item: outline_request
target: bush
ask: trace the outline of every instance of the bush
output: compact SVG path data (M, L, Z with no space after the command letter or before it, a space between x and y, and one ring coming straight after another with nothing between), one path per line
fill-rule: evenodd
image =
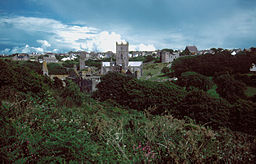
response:
M245 74L236 74L235 76L234 74L234 79L244 83L249 86L256 87L256 75L253 75L249 76Z
M78 65L79 64L75 61L68 60L64 62L63 61L62 66L65 67L70 68L74 68L74 65Z
M182 118L182 117L187 116L191 118L196 120L198 123L210 125L210 126L215 128L220 127L230 127L229 117L230 117L230 107L229 103L224 101L220 99L216 99L211 97L206 93L204 91L195 89L188 93L178 106L177 115Z
M47 64L47 65L49 72L50 75L61 75L68 74L67 70L65 68L59 64L55 63L51 63Z
M231 102L235 102L237 99L241 98L245 99L247 98L244 92L246 85L243 83L234 79L230 74L223 74L214 78L214 81L217 85L217 90L216 88L217 93L223 97L224 98Z
M22 108L17 105L5 102L1 104L0 119L2 127L0 130L0 159L1 163L35 163L39 161L43 163L150 163L164 163L168 161L175 163L213 163L226 163L230 162L235 163L253 163L255 160L255 137L244 134L235 133L225 129L214 131L204 126L197 125L194 121L188 118L184 120L177 120L170 115L160 116L155 116L151 115L147 112L143 113L130 110L130 111L114 107L110 104L101 103L93 100L81 108L56 108L53 102L54 98L46 95L44 103L38 104L41 99L27 98L26 102L31 105L26 108Z
M185 93L182 89L171 83L165 83L146 81L142 81L123 75L115 73L109 73L103 77L102 77L101 81L97 86L98 90L94 95L94 97L104 101L108 99L111 99L122 105L127 106L131 108L139 110L143 110L154 106L158 109L154 112L160 114L168 111L172 111L183 97Z
M163 67L161 71L161 72L165 74L169 73L169 71L170 71L168 67Z
M223 51L215 54L209 54L194 56L190 56L179 58L173 62L172 67L171 69L175 72L175 76L180 76L182 72L183 73L189 71L191 71L199 73L203 75L209 76L213 76L215 74L220 72L239 73L248 73L249 71L253 61L256 55L245 54L243 55L238 55L232 56L229 51Z
M43 96L44 94L51 85L51 82L49 78L42 76L25 66L21 66L18 64L14 62L6 60L7 61L0 60L0 81L1 85L0 90L0 98L5 99L9 97L12 93L17 92L25 93L26 94L31 93L32 95Z
M250 101L239 99L238 99L235 104L234 104L230 113L230 121L232 125L231 128L233 130L245 132L251 134L256 135L256 128L255 130L256 124L256 104Z
M76 84L73 82L69 80L67 81L66 82L66 87L63 89L62 90L60 94L61 99L59 103L61 103L68 107L77 106L81 106L83 102L85 97L84 98L84 94L80 91L80 89L77 84Z
M195 87L203 90L206 91L209 89L213 86L213 82L207 77L203 75L199 74L195 72L184 72L186 73L182 73L180 77L178 79L177 84L183 87L186 87L188 89L191 87Z
M149 56L146 56L144 63L145 61L145 63L153 61L154 59L152 55L147 55Z

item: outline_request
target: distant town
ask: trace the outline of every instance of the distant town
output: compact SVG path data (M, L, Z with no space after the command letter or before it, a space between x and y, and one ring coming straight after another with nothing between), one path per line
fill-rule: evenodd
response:
M14 61L28 61L40 63L42 64L42 73L52 79L57 78L63 81L63 85L65 85L64 80L69 79L77 83L82 91L91 92L97 90L96 86L100 81L100 77L104 75L109 72L118 72L126 74L134 77L140 79L144 74L145 79L148 79L154 75L150 72L146 73L143 69L144 64L153 61L153 59L159 63L166 63L167 68L170 68L172 62L178 58L186 56L192 56L208 54L214 54L218 52L224 51L224 49L218 48L219 49L213 48L209 50L198 50L196 46L186 46L184 50L179 50L165 49L153 51L129 51L129 43L116 43L116 53L111 51L105 52L91 52L79 51L77 52L71 51L67 53L54 53L48 52L40 54L38 53L17 53L10 55L1 55L2 58L10 58ZM253 48L243 50L241 49L236 49L226 50L232 55L236 55L245 51L251 52ZM252 64L251 71L256 71L255 64ZM163 80L177 80L174 76L173 78L165 79ZM48 64L52 65L55 64L55 66L51 66L48 70Z

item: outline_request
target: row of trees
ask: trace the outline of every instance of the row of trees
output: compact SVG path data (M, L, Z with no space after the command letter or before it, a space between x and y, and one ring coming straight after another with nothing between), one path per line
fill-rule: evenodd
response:
M256 53L248 53L235 55L235 56L231 55L229 51L224 51L214 54L208 54L196 56L189 56L180 58L174 61L171 69L175 72L175 76L179 76L184 72L191 71L199 73L203 75L209 76L213 76L217 73L223 72L236 73L245 73L249 72L250 68L252 65L252 63L256 61Z

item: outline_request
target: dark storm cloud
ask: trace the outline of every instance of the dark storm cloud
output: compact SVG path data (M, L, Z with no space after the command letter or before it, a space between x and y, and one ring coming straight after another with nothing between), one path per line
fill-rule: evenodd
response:
M25 0L21 1L13 0L0 2L0 11L17 15L50 18L60 21L65 24L76 24L80 26L84 26L95 27L102 30L118 33L126 40L134 44L146 43L155 45L156 48L184 48L187 44L192 44L196 45L200 48L220 47L227 48L247 48L256 45L255 39L256 37L256 0L71 0Z

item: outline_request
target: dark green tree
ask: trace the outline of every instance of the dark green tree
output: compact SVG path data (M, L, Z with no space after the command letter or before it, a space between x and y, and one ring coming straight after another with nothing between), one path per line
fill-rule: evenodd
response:
M243 83L234 79L233 76L228 73L227 74L223 74L218 76L214 78L214 81L217 85L217 89L216 91L224 98L231 102L235 102L237 99L242 98L244 99L247 98L244 92L246 85Z
M152 55L148 55L148 57L147 55L144 62L146 63L154 60L153 56Z
M178 79L177 84L183 87L186 87L188 89L191 87L195 87L199 89L201 89L205 91L206 91L212 87L213 86L213 82L206 76L199 74L195 72L185 72L181 74L181 75Z
M169 73L169 71L170 71L168 67L163 67L161 71L161 72L165 74Z

